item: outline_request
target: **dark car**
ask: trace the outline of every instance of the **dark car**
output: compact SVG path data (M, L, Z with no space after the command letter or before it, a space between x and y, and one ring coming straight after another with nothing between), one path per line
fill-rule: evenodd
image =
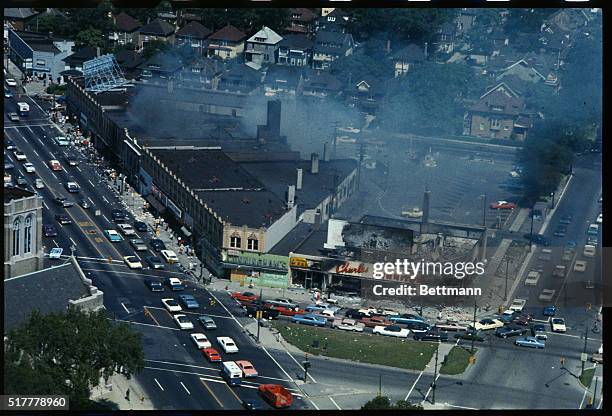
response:
M527 333L527 329L511 326L505 326L500 328L499 328L495 331L495 335L496 335L501 338L505 338L513 336L519 336L523 335Z
M540 234L533 234L533 236L529 233L525 234L524 233L524 238L528 240L528 241L531 240L531 242L537 245L548 246L550 244L548 239L544 236Z
M163 250L166 250L166 247L164 243L161 239L151 239L150 242L151 247L155 250L153 251L159 252Z
M255 401L251 400L243 400L242 403L243 407L248 410L260 410L264 408L260 405L260 404Z
M150 268L155 269L164 269L165 265L159 257L155 256L150 256L145 259Z
M68 156L64 158L65 162L70 166L77 166L78 164L78 160L74 157L70 156Z
M512 321L516 324L520 325L525 326L529 325L532 320L533 320L533 316L532 316L528 314L522 314L518 316Z
M263 308L262 311L262 318L267 319L277 319L280 314L279 310L275 310L270 308ZM250 317L256 317L256 313L258 309L256 305L248 305L246 308L246 315Z
M542 312L544 316L555 316L557 308L553 305L554 306L548 306L543 308L543 312Z
M111 212L112 221L117 223L124 222L126 221L127 215L124 211L116 209L113 209Z
M349 318L359 320L367 316L365 313L361 312L360 312L356 309L348 309L345 314L346 317Z
M454 335L455 338L457 338L465 340L472 340L482 342L485 340L484 334L479 331L471 330L467 330L469 331L460 332Z
M16 147L13 141L8 139L5 142L5 148L8 150L15 150L16 148Z
M52 225L43 225L42 227L43 235L46 237L55 237L58 235L56 230L54 226Z
M69 215L61 214L59 214L55 216L55 218L60 224L65 225L72 224L71 218L67 216Z
M9 159L5 158L5 165L4 169L6 170L10 170L14 168L14 165Z
M565 236L567 232L567 227L563 225L559 225L555 230L553 234L554 236L559 237L565 237Z
M145 285L153 292L160 292L164 291L164 288L161 282L148 279L146 280L145 281Z
M54 200L54 202L58 205L63 207L66 208L74 206L74 204L71 200L70 202L66 197L56 197Z
M79 201L79 205L84 209L89 209L91 206L89 202L85 199L83 199Z
M22 176L18 176L16 179L16 181L17 185L22 186L27 185L27 183L26 179Z
M448 341L448 333L443 331L435 330L430 330L428 331L414 334L414 339L416 340L425 341L429 340L430 341L438 341L443 342Z
M406 322L405 327L411 331L413 333L424 333L428 332L431 328L431 325L428 324L424 322L420 322L416 321L418 322Z
M139 232L147 232L147 224L141 221L135 221L133 224L134 229Z
M567 225L571 224L573 218L571 214L564 214L559 221L560 224Z
M216 329L217 327L215 322L212 317L206 315L202 315L197 318L197 321L206 329Z

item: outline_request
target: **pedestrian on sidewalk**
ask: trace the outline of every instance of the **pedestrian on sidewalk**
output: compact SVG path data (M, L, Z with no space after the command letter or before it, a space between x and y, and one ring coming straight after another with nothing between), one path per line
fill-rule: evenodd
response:
M130 401L130 392L129 387L126 392L125 399L128 401Z

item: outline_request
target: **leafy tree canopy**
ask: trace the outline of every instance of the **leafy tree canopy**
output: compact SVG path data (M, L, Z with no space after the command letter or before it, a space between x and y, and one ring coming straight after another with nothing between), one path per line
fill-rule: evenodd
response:
M424 408L419 405L414 405L407 401L403 400L398 400L394 406L388 397L384 396L377 396L362 406L361 410L373 410L396 409L417 410L421 410Z
M244 8L233 8L229 9L219 8L205 8L197 10L202 18L202 24L212 30L216 30L220 29L228 23L244 31L248 32L258 30L265 26L269 27L278 33L288 26L290 21L290 11L286 8L262 8L258 9Z

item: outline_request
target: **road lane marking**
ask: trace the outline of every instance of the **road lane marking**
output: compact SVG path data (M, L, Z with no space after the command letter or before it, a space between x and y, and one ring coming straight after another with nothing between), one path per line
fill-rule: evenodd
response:
M109 224L110 222L107 217L103 214L102 215L102 216Z
M81 169L77 166L75 166L76 169L80 172L81 172Z
M88 198L92 205L94 205L94 201L90 198L92 197L88 197Z
M331 402L335 405L338 410L343 410L340 407L333 398L332 396L328 396Z
M164 390L164 389L156 378L154 378L154 380L158 386L163 392Z
M224 408L224 406L217 396L214 393L202 378L200 378L200 380L201 382L208 391L212 397L216 400L220 407Z
M53 171L49 172L53 175L56 180L59 180L55 173Z
M123 302L121 302L121 304L124 309L128 314L130 313L129 309L125 306Z
M57 159L52 152L49 152L49 153L51 157L51 159Z
M475 408L462 406L456 405L452 405L447 402L446 401L443 405L454 408L456 408L468 410L479 410L481 409Z
M72 238L73 237L69 237L70 240L75 247L75 249L77 245Z
M424 372L425 371L421 371L417 378L413 384L411 388L406 396L404 400L407 401L409 397L414 389L416 385L420 379Z
M151 312L149 311L147 306L144 306L143 309L145 316L147 316L151 318L157 325L158 327L162 327L161 326L157 320L155 318Z
M92 181L88 179L88 181L91 185L94 189L95 187L95 186Z
M37 151L33 148L32 149L32 150L37 156L38 157L40 158L40 156Z
M49 210L49 208L43 199L43 204L46 209Z
M111 204L109 202L105 197L106 196L102 196L102 198L107 204Z
M56 247L59 247L58 243L54 240L52 240Z
M197 368L208 370L217 371L220 369L213 367L209 367L187 364L179 363L154 360L146 359L148 360L144 360L148 362L153 362L155 363L172 365ZM284 381L287 382L291 380L289 380L278 378L259 375L258 374L258 378L262 378L280 381Z
M238 320L227 308L223 303L219 301L219 300L212 292L207 290L208 293L215 299L216 303L221 305L226 311L234 320L243 330L244 328L244 327Z
M225 383L225 385L232 394L236 399L239 403L242 403L242 401L232 388L232 387L229 386L229 384Z
M439 372L437 376L434 380L430 385L423 400L421 401L421 405L423 405L427 399L427 398L433 387L433 384L436 383L441 374Z
M190 392L181 380L180 383L181 385L190 396L191 394Z
M232 317L228 316L216 315L207 313L206 315L208 316L227 319L232 319ZM180 312L183 314L187 314L198 315L198 316L202 315L202 313L194 312L186 311L188 310L184 310ZM147 308L151 309L155 309L167 311L166 310L165 308L152 306L147 306ZM155 276L158 277L160 276Z

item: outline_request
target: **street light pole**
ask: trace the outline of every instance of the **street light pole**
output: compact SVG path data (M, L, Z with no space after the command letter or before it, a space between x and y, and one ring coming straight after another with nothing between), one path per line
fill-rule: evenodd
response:
M531 218L530 237L530 252L533 248L533 234L534 216L534 209L535 205L534 204L531 208Z
M476 313L477 307L476 298L474 302L473 321L473 327L475 333L476 331L475 325L476 321ZM474 348L475 334L476 333L472 334L471 348L471 352L473 355Z
M436 385L438 366L439 352L440 343L437 344L439 344L437 349L436 350L434 376L432 388L432 404L435 405L435 401Z
M583 353L584 354L586 354L587 348L588 333L587 329L587 325L585 324L584 342ZM585 373L584 372L585 362L586 361L581 359L581 374Z
M260 291L259 302L257 306L256 312L257 320L257 342L259 342L260 338L261 317L263 312L262 309L262 288L260 288Z

